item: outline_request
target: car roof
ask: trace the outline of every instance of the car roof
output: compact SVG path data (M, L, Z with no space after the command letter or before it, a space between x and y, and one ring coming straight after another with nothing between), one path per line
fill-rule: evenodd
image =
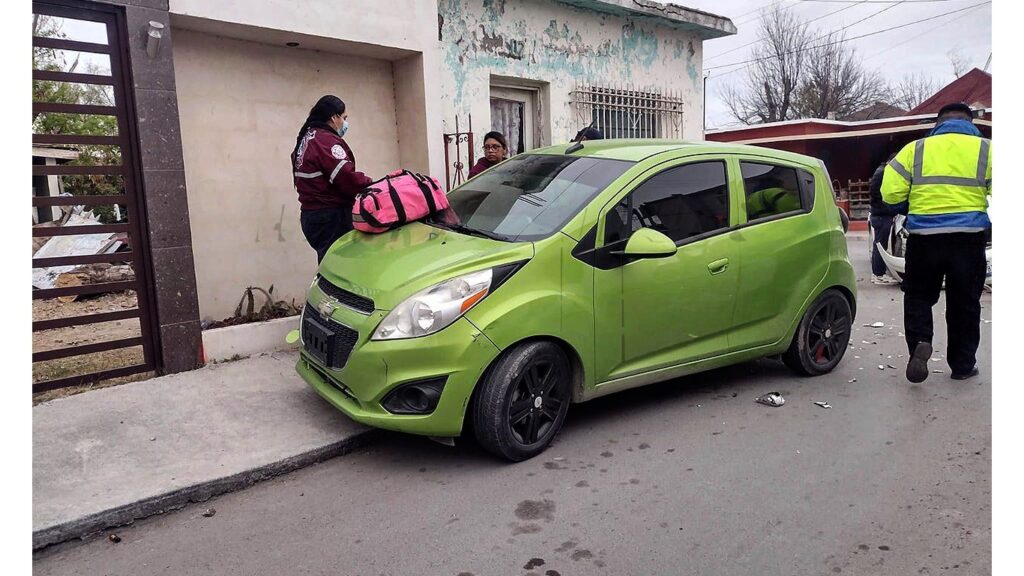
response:
M757 146L706 141L693 141L654 139L604 139L602 140L589 140L582 143L582 147L569 153L574 156L585 156L638 162L656 155L671 152L686 152L694 154L730 153L735 154L749 154L780 159L784 159L803 164L817 164L818 159L800 154ZM534 154L565 155L568 151L577 145L572 142L531 150L527 153Z

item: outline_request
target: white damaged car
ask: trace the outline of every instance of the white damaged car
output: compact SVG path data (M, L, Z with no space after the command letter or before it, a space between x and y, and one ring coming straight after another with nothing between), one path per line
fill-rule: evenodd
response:
M875 239L873 228L869 225L869 258L871 252L870 247L877 244L881 256L885 263L890 275L901 283L905 272L905 253L906 241L909 235L905 227L906 215L896 215L888 238L882 239ZM991 236L985 251L986 259L986 277L985 284L986 290L991 290L992 274L991 249Z

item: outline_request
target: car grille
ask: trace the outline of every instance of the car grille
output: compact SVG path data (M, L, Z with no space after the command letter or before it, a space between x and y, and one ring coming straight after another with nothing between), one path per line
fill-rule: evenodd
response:
M325 319L312 307L307 304L303 316L302 336L305 349L315 358L329 368L339 369L344 367L358 339L358 332L346 326L331 319Z
M333 284L319 274L316 280L321 291L335 299L341 304L345 306L368 315L373 312L375 308L374 302L370 299L353 293L343 289Z

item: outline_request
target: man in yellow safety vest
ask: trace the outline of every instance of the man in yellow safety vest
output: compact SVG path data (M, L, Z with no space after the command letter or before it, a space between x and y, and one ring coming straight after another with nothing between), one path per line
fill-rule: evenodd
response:
M987 213L988 197L991 193L991 144L972 123L972 111L965 103L955 103L943 107L937 117L936 125L928 135L905 146L885 167L881 191L883 201L907 216L906 228L910 235L906 246L904 283L904 316L906 339L911 355L906 372L908 381L918 383L928 378L933 334L932 306L936 305L945 280L948 348L946 356L954 379L963 380L977 375L976 354L980 339L980 301L986 274L986 234L991 226Z

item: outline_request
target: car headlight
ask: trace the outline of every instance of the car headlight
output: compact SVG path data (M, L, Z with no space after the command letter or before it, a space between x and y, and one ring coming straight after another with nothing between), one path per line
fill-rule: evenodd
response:
M451 324L489 293L494 279L494 269L487 269L447 280L417 293L400 304L387 315L374 332L371 340L386 340L412 338L428 335L436 332Z

